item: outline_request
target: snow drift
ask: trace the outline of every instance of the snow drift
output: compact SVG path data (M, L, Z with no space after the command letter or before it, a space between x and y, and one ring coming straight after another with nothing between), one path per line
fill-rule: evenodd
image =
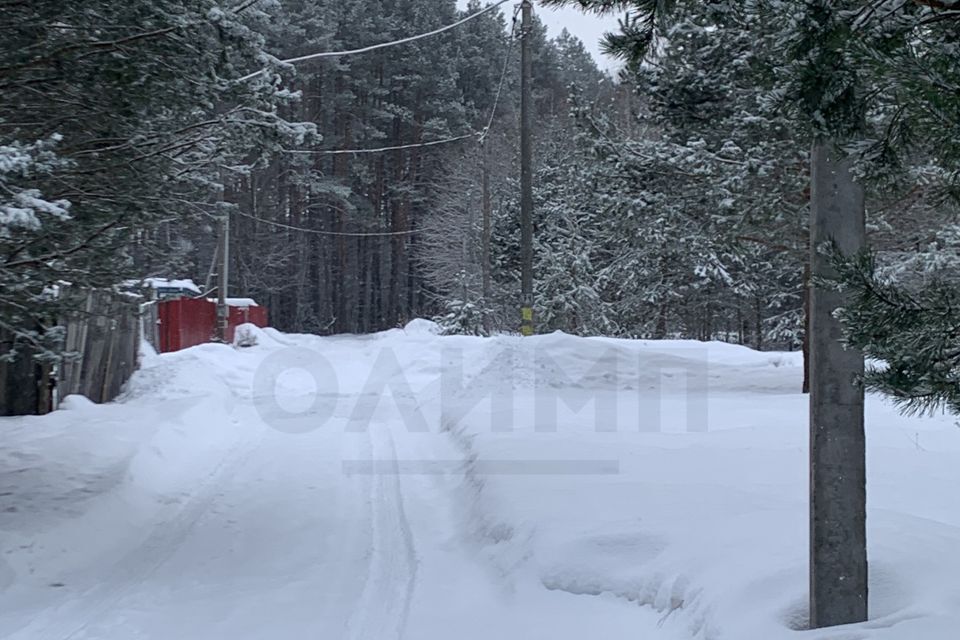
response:
M0 636L12 638L302 638L568 638L900 640L953 638L959 623L960 501L953 487L960 455L960 436L951 417L905 418L881 398L870 397L867 408L871 622L839 629L806 631L807 477L806 397L800 394L800 354L758 352L722 343L632 341L552 335L530 339L442 337L430 323L422 322L374 336L319 338L248 327L252 347L205 345L168 355L143 354L144 364L119 402L99 407L75 396L50 417L0 418Z

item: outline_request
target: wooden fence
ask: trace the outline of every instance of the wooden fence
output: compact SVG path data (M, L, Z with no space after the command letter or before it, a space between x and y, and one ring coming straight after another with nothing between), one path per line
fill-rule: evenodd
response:
M11 362L0 357L0 415L42 414L56 409L59 399L72 394L81 394L95 402L107 402L116 398L136 368L140 333L139 298L107 291L92 290L83 292L64 292L64 296L72 296L69 312L59 322L66 328L64 348L65 357L59 365L41 364L34 359L35 352L28 345L17 345L17 356ZM0 356L10 353L14 347L12 334L0 332Z

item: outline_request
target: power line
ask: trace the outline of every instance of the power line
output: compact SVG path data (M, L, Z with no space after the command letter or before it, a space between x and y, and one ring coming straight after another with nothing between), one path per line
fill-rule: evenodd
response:
M359 149L319 150L283 150L283 153L292 154L322 155L326 156L377 153L435 146L456 142L477 137L482 145L492 127L498 110L504 87L510 59L516 37L517 18L520 10L519 4L513 15L513 22L497 90L488 121L484 129L466 134L433 141L375 148ZM490 5L494 7L499 5Z
M475 137L482 136L483 132L471 132L471 133L450 138L433 141L386 147L363 149L321 150L284 150L284 153L293 154L338 155L376 153L440 145L459 141Z
M336 232L298 227L260 218L242 211L237 210L236 213L242 216L264 224L289 230L328 236L363 237L377 237L408 236L418 232L413 230L394 232Z
M521 6L517 5L513 14L511 30L509 38L509 43L504 58L503 66L497 90L488 123L484 130L479 134L481 145L485 140L491 129L497 112L504 87L510 59L516 37L517 19Z
M516 37L517 21L520 9L519 4L514 11L511 30L496 93L487 124L483 130L439 140L425 142L366 149L302 150L283 150L286 154L333 155L367 154L436 146L478 137L481 145L492 128L503 92L510 59ZM326 236L355 237L385 237L408 236L415 234L419 230L412 230L396 232L333 232L299 227L260 218L242 211L236 211L239 215L267 225L294 231ZM352 51L320 54L282 61L286 63L293 63L310 59L360 53L424 38L451 29L498 7L510 0L502 0L458 22L433 32L394 42ZM241 79L245 80L265 72L262 70Z
M339 57L361 54L416 41L446 32L489 12L510 1L511 0L499 0L494 3L475 13L447 26L425 33L398 40L347 51L323 52L282 60L278 63L285 64L294 64L317 59ZM269 68L264 68L240 78L238 82L243 82L259 76L266 72Z

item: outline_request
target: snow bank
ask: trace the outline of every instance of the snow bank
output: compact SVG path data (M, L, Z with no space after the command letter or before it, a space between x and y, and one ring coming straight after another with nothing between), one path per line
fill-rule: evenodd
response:
M435 322L425 319L414 319L405 325L404 332L409 335L440 335L443 331L441 327Z
M274 349L281 348L289 345L289 341L283 337L280 333L270 328L263 328L251 323L242 323L235 328L233 345L236 347L251 347L260 345L267 348Z
M316 602L331 602L331 612L390 599L350 629L398 629L380 614L405 615L407 636L418 639L507 637L678 640L952 640L960 623L960 494L954 488L960 455L960 433L951 417L905 418L880 397L867 399L871 622L840 629L805 631L807 538L807 397L799 393L802 375L800 354L760 353L724 343L634 341L552 335L533 338L440 336L429 321L415 321L405 328L370 336L295 336L245 325L257 345L244 349L212 343L169 354L142 353L142 365L118 403L98 406L72 396L50 417L0 418L0 632L27 628L16 638L67 637L78 627L55 627L30 635L32 620L73 611L84 621L91 602L104 611L125 602L124 590L149 578L167 603L245 630L244 639L271 635L275 618L259 629L241 625L248 599L281 593L284 609L306 627L317 619ZM71 592L73 581L116 579L118 559L138 554L172 555L205 517L213 522L169 571L165 582L151 573L164 559L145 558L146 575L121 576L117 593ZM192 589L209 563L233 566L244 585L234 592L219 585L198 603L181 603L173 586ZM340 466L352 461L409 464L423 472L348 477ZM306 411L308 433L285 430L263 406L268 399L276 413ZM134 620L155 605L150 592L117 615ZM341 573L306 576L312 563L328 562ZM344 432L345 452L328 446L336 429ZM292 620L276 637L304 637ZM360 512L374 521L372 531L355 530ZM299 591L309 583L324 597L307 601ZM421 414L426 431L410 428L415 414ZM269 454L253 454L273 434ZM333 544L335 558L327 558L320 542ZM243 482L231 487L228 479L239 469ZM246 555L236 560L226 551L236 546ZM245 510L251 492L261 500ZM334 470L316 474L321 461Z
M807 621L807 397L799 393L802 375L800 354L769 354L721 343L584 339L555 334L506 347L525 374L515 375L511 406L493 403L494 420L480 410L448 429L469 462L461 500L469 507L465 519L493 564L519 581L526 572L549 590L655 608L673 631L708 640L772 640L798 638ZM871 622L842 629L805 632L810 639L953 639L960 622L960 588L950 582L960 568L960 520L960 501L949 480L957 466L960 435L951 417L905 418L880 397L868 398L871 594ZM609 430L594 407L608 393L615 397L620 415L633 416ZM550 400L560 407L545 425L537 403L544 386L560 391ZM470 380L470 386L495 389L503 370L495 367ZM477 360L503 359L502 345L490 340L473 353ZM483 473L495 461L513 461L515 473ZM706 424L690 429L689 414L702 406ZM541 472L543 461L553 461L556 473ZM649 414L656 414L657 429L644 427ZM542 348L548 357L536 359Z
M42 589L61 582L65 574L94 566L107 566L123 546L135 547L161 521L170 517L213 477L219 462L249 443L252 433L239 425L233 413L256 366L255 358L228 346L210 344L171 354L149 354L117 403L97 406L79 395L64 398L61 410L44 417L0 418L0 536L5 564L21 588Z

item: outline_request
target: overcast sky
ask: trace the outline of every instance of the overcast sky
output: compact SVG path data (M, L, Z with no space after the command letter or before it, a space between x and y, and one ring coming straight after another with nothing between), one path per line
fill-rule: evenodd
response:
M617 30L617 16L599 17L592 14L586 14L574 8L550 9L537 5L535 11L540 18L548 27L552 36L558 35L564 27L583 41L586 46L593 54L602 68L613 69L618 66L617 62L600 54L599 42L605 32ZM457 0L461 9L466 7L468 0ZM506 5L506 12L512 11L511 5Z

